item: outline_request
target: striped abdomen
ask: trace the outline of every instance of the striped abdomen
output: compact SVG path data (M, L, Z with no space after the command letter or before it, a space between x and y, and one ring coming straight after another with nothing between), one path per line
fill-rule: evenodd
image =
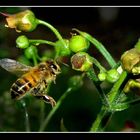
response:
M17 79L17 81L12 85L11 90L10 89L12 99L19 99L23 97L26 93L27 92L32 88L36 86L38 81L38 78L34 75L30 73L26 73L28 74L23 75L21 78Z

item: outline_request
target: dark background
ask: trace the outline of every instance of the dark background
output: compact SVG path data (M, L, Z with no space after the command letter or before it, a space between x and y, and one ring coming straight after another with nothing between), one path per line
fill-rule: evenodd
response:
M79 5L83 6L87 5L92 6L90 5L97 6L105 6L114 5L123 6L121 5L126 6L131 6L140 5L140 2L137 0L132 0L134 1L130 0L105 0L107 1L101 0L79 0L81 1L77 0L34 0L36 1L32 0L26 1L10 0L5 0L7 1L0 1L0 4L3 5L10 5L8 6L15 5L19 5L23 6L21 5L27 6L27 5L31 6L35 5L33 6L44 6L44 5L48 6L55 5L59 6L64 5L70 5L75 6L75 5L79 6Z

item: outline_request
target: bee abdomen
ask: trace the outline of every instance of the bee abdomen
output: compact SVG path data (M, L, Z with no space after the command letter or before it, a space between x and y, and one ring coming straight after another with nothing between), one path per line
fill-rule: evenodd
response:
M11 95L12 99L18 99L22 97L22 95L23 97L25 93L30 90L33 86L31 82L26 78L22 78L20 79L19 79L12 85L11 90Z

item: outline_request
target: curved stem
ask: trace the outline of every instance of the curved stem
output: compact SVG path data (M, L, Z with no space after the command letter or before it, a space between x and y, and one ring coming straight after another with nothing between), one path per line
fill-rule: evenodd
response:
M88 40L94 45L95 45L95 46L99 51L105 58L112 68L116 65L116 63L112 56L110 54L103 45L102 43L101 43L93 37L87 33L85 32L83 32L79 30L74 28L73 30L77 31L77 32Z
M55 46L55 43L50 41L44 40L39 40L41 39L37 40L30 39L29 42L29 43L34 44L39 44L37 45L42 44L47 44L53 46Z
M50 112L42 124L39 129L39 131L42 131L46 128L52 117L58 109L62 103L62 102L68 95L72 90L72 89L70 86L66 91L60 98L57 103L55 107L54 105L54 107Z
M92 59L94 64L98 67L100 71L105 72L106 72L106 69L102 66L98 60L93 57L90 58Z
M53 32L56 36L62 43L64 46L68 46L67 45L60 34L56 28L55 28L50 24L49 23L38 19L37 21L39 25L40 24L43 25L47 27L53 31Z

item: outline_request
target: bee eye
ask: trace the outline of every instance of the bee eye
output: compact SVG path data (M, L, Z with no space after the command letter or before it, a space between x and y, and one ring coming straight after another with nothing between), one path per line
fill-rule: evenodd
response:
M50 67L55 69L56 71L57 69L57 68L55 64L51 64Z

